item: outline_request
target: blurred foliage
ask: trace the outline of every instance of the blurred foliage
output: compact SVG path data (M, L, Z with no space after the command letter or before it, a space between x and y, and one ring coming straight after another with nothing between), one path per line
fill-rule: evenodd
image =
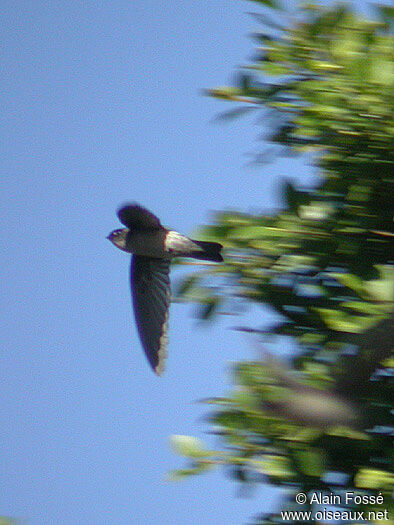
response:
M376 20L365 19L347 5L329 6L306 4L290 17L275 1L257 1L266 11L254 15L263 27L254 37L259 42L254 62L243 68L234 86L209 90L211 96L245 104L228 112L223 118L235 119L247 110L262 111L267 139L281 151L309 155L321 180L315 188L301 190L288 181L282 184L284 207L281 212L256 215L227 211L216 214L214 224L202 229L199 236L225 245L225 264L208 266L184 279L179 290L180 299L201 304L200 317L211 320L218 313L235 309L239 303L267 305L279 314L276 324L244 329L261 334L261 341L291 337L299 348L290 366L266 353L260 361L237 363L233 369L234 390L225 397L206 401L215 409L208 419L219 437L222 451L207 450L202 442L187 436L173 437L175 452L189 459L190 465L173 473L176 480L223 464L233 478L245 484L267 480L286 489L289 509L304 510L293 502L298 491L382 493L386 501L381 510L390 508L394 479L392 474L393 324L394 268L393 233L393 74L394 42L392 36L393 8L375 5ZM280 515L259 516L258 523L280 522Z

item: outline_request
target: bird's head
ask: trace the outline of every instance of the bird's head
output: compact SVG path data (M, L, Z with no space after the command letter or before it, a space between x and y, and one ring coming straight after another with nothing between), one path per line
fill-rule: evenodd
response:
M126 246L126 242L127 234L129 230L127 229L117 229L113 231L107 236L107 239L111 241L115 246L122 250L127 251Z

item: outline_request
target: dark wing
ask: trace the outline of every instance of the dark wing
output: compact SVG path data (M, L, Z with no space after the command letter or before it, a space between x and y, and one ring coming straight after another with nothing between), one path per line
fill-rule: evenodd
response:
M167 340L167 327L170 298L169 260L138 256L133 256L131 266L131 283L134 312L139 336L146 355L154 371L160 376L164 369L164 362L167 356L166 348Z
M137 204L127 204L120 208L117 213L120 222L130 229L136 231L155 231L163 228L158 218L146 209Z

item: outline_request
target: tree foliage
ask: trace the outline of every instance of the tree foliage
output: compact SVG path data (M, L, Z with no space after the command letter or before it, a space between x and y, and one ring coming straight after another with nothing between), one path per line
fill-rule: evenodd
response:
M199 441L183 435L173 439L176 450L190 460L190 467L173 472L177 479L223 464L242 483L270 480L273 484L286 488L289 495L287 508L292 508L295 492L352 490L357 493L383 493L387 509L394 482L391 467L393 457L392 440L393 298L394 294L393 245L393 68L392 7L376 6L377 18L369 21L345 5L325 7L308 4L290 18L276 10L276 2L257 2L266 7L266 13L255 15L264 26L254 37L258 44L255 60L243 68L234 86L209 90L210 95L244 105L228 113L232 118L247 109L263 112L268 127L266 139L282 151L310 155L320 180L316 187L301 191L289 181L283 183L284 208L280 213L256 215L228 211L216 214L215 223L199 232L207 239L225 245L225 264L206 268L185 278L180 289L181 298L201 304L201 317L209 318L238 301L268 305L279 314L277 323L249 328L264 337L291 337L299 348L290 366L269 354L262 361L236 363L233 374L234 388L226 397L208 400L214 410L209 419L222 444L222 451L209 450ZM281 521L279 515L261 516L259 522Z

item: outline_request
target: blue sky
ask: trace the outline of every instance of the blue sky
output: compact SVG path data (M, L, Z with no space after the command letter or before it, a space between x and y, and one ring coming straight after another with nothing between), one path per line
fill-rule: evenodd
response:
M275 163L251 168L246 153L259 150L255 140L261 129L249 117L224 126L212 123L216 114L233 106L202 96L201 89L229 83L235 66L245 62L253 47L247 36L257 25L246 13L259 7L241 2L221 0L210 2L121 1L115 2L3 1L1 151L1 277L3 301L0 365L0 414L1 478L0 514L14 516L31 525L80 523L85 525L130 524L240 523L275 504L276 496L270 487L258 487L251 498L238 498L236 485L220 471L180 483L165 482L166 472L184 464L167 446L170 434L203 435L208 428L201 418L208 411L195 400L226 393L231 362L254 355L246 337L229 330L235 319L205 325L196 321L192 305L175 304L171 306L168 371L161 380L152 373L141 350L132 316L128 284L129 257L115 249L104 237L119 225L114 210L127 200L139 202L157 214L165 224L186 234L207 221L213 209L257 210L279 205L279 179L310 174L312 169L295 158L278 159ZM263 309L249 313L249 322L261 325L267 317ZM215 438L207 435L208 445L215 446Z

